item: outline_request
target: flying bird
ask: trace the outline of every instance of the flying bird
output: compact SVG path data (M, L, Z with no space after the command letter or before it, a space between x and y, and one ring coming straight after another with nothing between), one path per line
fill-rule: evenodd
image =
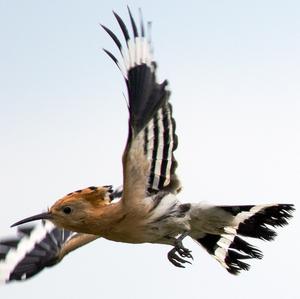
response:
M166 244L171 247L167 257L174 266L183 267L193 259L192 252L182 244L185 237L189 237L196 241L230 273L237 274L242 270L248 270L250 266L245 260L262 258L262 252L257 248L246 241L244 237L255 238L268 241L273 240L276 234L273 228L286 225L294 208L292 204L273 204L229 206L217 206L204 203L181 203L176 196L181 190L181 183L176 174L177 164L174 154L178 144L175 121L173 117L167 79L161 83L156 80L157 65L153 57L150 26L145 27L142 16L137 24L128 8L132 35L119 15L113 12L124 38L124 44L107 26L101 25L112 39L120 52L121 61L108 50L104 50L121 71L126 83L128 95L129 122L127 143L122 157L123 171L123 186L114 190L112 186L90 187L70 193L60 199L45 212L19 221L12 225L18 227L16 236L9 239L0 240L0 282L7 283L16 280L25 280L37 274L46 267L50 267L58 263L70 252L95 240L100 237L119 242ZM18 226L34 220L42 220L36 225Z

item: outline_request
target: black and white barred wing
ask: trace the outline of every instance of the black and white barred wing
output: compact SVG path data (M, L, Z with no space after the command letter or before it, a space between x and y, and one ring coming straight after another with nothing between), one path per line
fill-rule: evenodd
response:
M105 51L117 65L122 72L127 85L128 95L129 121L129 134L127 143L123 158L124 184L124 194L123 199L140 199L145 197L145 193L152 194L164 189L175 193L180 190L180 183L175 175L176 163L173 153L177 146L177 137L175 133L175 122L172 116L172 108L168 101L170 93L167 89L167 80L160 84L156 81L156 64L152 57L151 40L147 39L142 17L139 30L129 10L129 15L133 33L133 37L130 37L127 27L119 16L115 12L114 14L125 38L126 47L123 47L120 41L112 31L103 25L103 27L113 40L121 52L123 63L119 63L116 57L110 52L106 50Z
M48 221L44 221L39 224L34 226L23 226L18 227L17 236L4 240L0 240L0 284L15 281L25 280L37 274L45 268L53 266L61 261L66 254L96 239L97 236L76 233L58 228Z

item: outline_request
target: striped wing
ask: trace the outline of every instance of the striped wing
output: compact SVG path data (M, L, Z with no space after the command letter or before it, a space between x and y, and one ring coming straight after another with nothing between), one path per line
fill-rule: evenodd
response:
M114 41L120 51L123 63L120 63L117 59L111 52L104 50L117 65L123 74L127 86L128 94L129 122L129 134L125 151L123 157L124 185L124 194L123 198L143 198L147 195L155 193L161 190L167 190L176 194L180 189L180 183L175 174L177 163L174 157L173 153L177 146L177 137L175 133L175 122L172 116L172 107L168 101L170 93L167 89L167 80L160 84L156 81L156 64L152 57L151 39L146 37L146 33L141 16L140 26L139 30L128 8L133 33L133 37L130 37L127 27L119 16L114 13L125 39L126 47L123 47L120 41L114 33L106 27L102 26ZM148 26L148 36L150 33L150 26Z
M144 137L144 141L145 153L151 164L148 182L148 191L158 191L167 188L171 190L173 189L177 191L179 190L179 182L175 174L175 170L177 166L177 162L174 157L173 152L177 147L177 136L175 133L175 122L172 116L172 107L168 102L154 114L154 116L144 129L143 131Z
M53 266L61 261L65 255L79 247L84 245L96 239L97 236L76 233L55 227L50 221L44 221L39 224L34 226L18 227L17 236L13 238L4 240L0 240L0 283L8 283L17 280L25 280L35 275L44 269L44 268Z

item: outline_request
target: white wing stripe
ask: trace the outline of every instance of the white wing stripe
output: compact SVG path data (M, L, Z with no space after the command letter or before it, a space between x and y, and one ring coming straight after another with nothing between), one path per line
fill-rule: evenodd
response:
M29 236L24 236L18 245L16 249L11 249L4 260L0 262L0 284L5 282L9 280L10 275L18 264L25 256L29 252L34 248L35 244L40 242L44 238L47 233L52 231L55 227L51 222L47 221L44 225L42 223L37 226L32 232Z
M164 185L168 185L170 183L170 179L172 160L172 155L174 142L173 138L174 130L172 122L170 110L168 110L167 113L168 120L169 126L169 139L170 137L168 152L168 158L166 170L166 180L164 184Z
M159 187L160 176L161 170L162 161L164 145L164 137L163 139L164 128L162 110L161 108L158 112L157 123L158 135L156 136L158 144L155 158L156 160L154 170L155 178L154 176L153 188L158 189Z
M122 54L123 59L126 72L138 65L145 64L147 64L151 69L153 71L152 65L152 61L153 61L150 49L150 45L144 37L136 37L133 41L133 39L128 40L128 47L127 49L123 49Z

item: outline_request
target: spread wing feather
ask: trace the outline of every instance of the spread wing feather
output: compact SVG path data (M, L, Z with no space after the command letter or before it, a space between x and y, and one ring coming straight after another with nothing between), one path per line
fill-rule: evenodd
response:
M17 236L4 240L0 240L0 283L8 283L12 281L25 280L37 274L45 268L47 267L51 267L57 264L70 252L98 238L97 236L85 234L76 233L66 230L58 228L48 221L44 221L39 224L34 226L18 227Z
M128 8L130 21L132 27L133 37L130 37L128 29L120 16L114 13L125 39L126 47L123 47L120 41L112 31L104 26L102 26L112 39L121 53L122 63L110 52L106 50L105 51L121 70L125 79L128 93L129 113L129 131L127 143L123 156L124 186L123 201L134 201L133 197L138 201L148 195L166 189L171 192L175 193L179 191L180 183L175 174L177 163L174 157L173 153L177 146L177 137L175 131L175 122L172 116L172 108L169 102L170 91L167 89L168 83L165 79L162 83L158 83L156 77L156 64L152 57L151 41L145 37L151 33L145 31L142 16L139 31L133 16Z

